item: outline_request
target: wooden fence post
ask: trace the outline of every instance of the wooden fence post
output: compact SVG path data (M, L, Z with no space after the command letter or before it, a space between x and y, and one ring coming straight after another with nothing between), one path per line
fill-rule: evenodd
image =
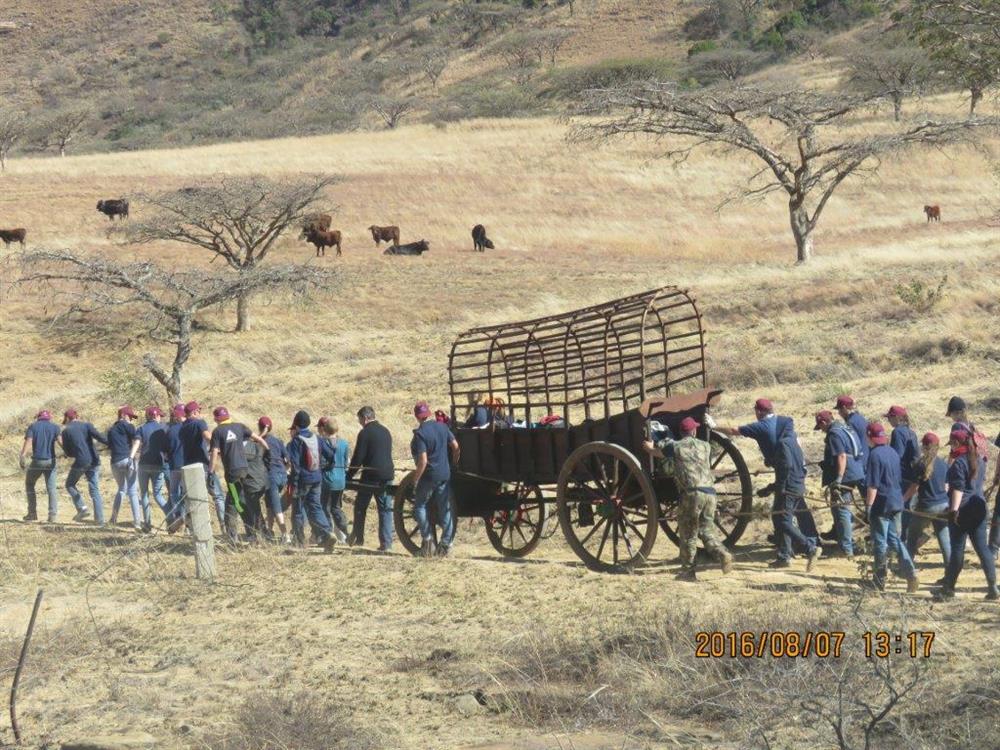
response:
M210 518L209 495L206 482L205 467L201 464L183 466L183 485L185 489L185 499L191 522L197 578L210 581L214 580L216 572L214 553L214 543Z

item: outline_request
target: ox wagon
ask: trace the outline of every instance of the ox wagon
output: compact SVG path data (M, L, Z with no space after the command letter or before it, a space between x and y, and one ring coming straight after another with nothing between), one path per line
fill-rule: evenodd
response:
M453 470L452 501L456 517L480 517L493 547L503 556L521 557L531 552L543 537L551 505L555 505L561 530L574 552L592 569L620 572L646 561L661 528L675 544L678 492L671 478L658 474L655 462L641 450L652 418L674 430L686 415L701 420L722 392L707 385L702 319L689 292L670 286L566 313L522 322L474 328L457 336L449 357L451 421L462 455ZM726 437L703 426L702 437L713 442L718 506L716 521L728 546L736 544L746 526L754 495L751 477L740 451ZM402 544L414 555L420 550L419 530L412 515L413 473L404 478L395 492L395 527ZM504 420L494 419L484 429L462 426L471 396L482 394L505 403Z

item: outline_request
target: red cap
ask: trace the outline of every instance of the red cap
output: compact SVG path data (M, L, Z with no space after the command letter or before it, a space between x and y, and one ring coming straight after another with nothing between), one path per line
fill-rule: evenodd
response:
M679 426L681 431L686 434L695 432L698 428L699 424L696 420L691 417L685 417L681 422Z
M756 400L756 401L754 406L755 410L771 413L774 409L773 404L771 400L764 398L760 398Z
M820 430L823 425L833 424L833 415L831 411L827 410L821 410L815 414L815 423L814 430Z
M178 403L173 406L171 412L173 417L178 418L186 416L185 408L183 404Z
M43 420L41 421L51 420L51 415L50 411L42 409L44 410L39 411L36 416L36 420Z
M927 432L922 436L921 442L924 446L939 445L940 441L939 436L932 432Z
M145 409L145 416L147 420L151 420L163 416L163 412L156 406L150 406Z
M78 418L78 413L75 409L71 408L65 411L64 414L63 425L73 420Z
M197 411L200 411L201 407L196 401L191 401L184 406L184 410L186 415L190 415Z
M867 427L867 436L878 445L885 445L888 441L888 437L882 424L877 422L871 422Z
M431 413L430 405L425 401L418 401L414 407L413 412L415 417L422 418L429 416Z
M274 427L271 419L267 416L261 416L258 421L258 429L262 431L266 428L270 429Z
M223 421L229 419L230 415L227 408L223 406L217 406L213 411L213 416L214 420L219 421Z
M957 427L951 430L950 437L950 441L957 441L960 443L964 443L968 441L971 433L963 427Z
M908 417L908 412L903 406L894 405L889 408L888 412L884 415L885 418L894 417Z
M126 405L121 407L118 411L118 417L120 420L123 416L129 419L136 419L137 415L130 405Z
M839 408L843 407L849 409L853 409L855 405L854 399L849 395L841 395L837 397L835 407Z

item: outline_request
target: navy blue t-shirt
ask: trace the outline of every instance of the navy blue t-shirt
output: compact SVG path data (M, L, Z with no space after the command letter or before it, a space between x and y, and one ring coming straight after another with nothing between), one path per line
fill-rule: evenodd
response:
M48 420L37 420L28 427L25 433L25 438L32 438L32 458L39 460L56 460L55 444L60 434L60 428Z
M924 479L922 475L923 467L922 462L918 460L914 465L913 470L915 481L920 481L916 497L918 509L924 509L945 504L948 500L946 485L949 468L947 462L939 457L935 457L933 464L932 472L929 478Z
M208 429L205 420L188 418L182 425L179 434L182 446L185 465L200 463L207 465L211 462L208 456L204 434Z
M961 505L965 504L970 498L983 495L983 487L986 463L982 458L979 462L979 470L975 478L970 478L970 466L968 456L963 455L957 457L948 469L947 478L949 493L954 490L963 491Z
M876 489L876 497L872 507L872 513L879 515L887 515L902 511L903 503L901 488L901 469L899 455L889 445L879 445L870 450L866 466L866 481L867 489Z
M139 464L148 467L161 467L165 465L167 456L170 450L168 433L164 424L154 421L147 421L137 429L137 435L141 442L139 458Z
M914 472L914 466L921 454L918 438L914 432L908 425L900 424L891 431L890 445L900 456L904 487L917 480L918 476Z
M790 417L769 415L764 418L740 427L739 431L741 435L754 439L760 449L766 465L775 470L775 489L778 493L801 496L805 493L805 461L794 428L794 422Z
M867 432L868 422L863 415L856 411L849 414L846 422L853 430L859 441L859 459L862 463L862 465L866 465L869 452L869 447L867 441Z
M167 436L168 448L167 455L169 468L172 470L181 470L185 464L184 459L184 448L180 434L184 422L172 422L167 427Z
M449 459L449 445L454 438L448 427L441 423L431 420L426 420L415 430L411 442L411 452L415 462L421 453L427 453L427 467L420 481L428 481L436 484L451 479L451 473Z
M107 430L108 443L110 451L110 459L112 464L128 459L131 453L132 446L137 434L136 428L127 419L119 419Z
M86 470L98 465L99 461L96 449L94 445L95 440L103 444L107 444L107 438L90 423L74 420L64 427L62 431L62 444L64 453L69 457L74 459L72 466L75 469Z
M270 433L265 439L268 449L266 459L269 476L272 482L277 486L283 485L287 480L287 470L285 462L288 456L285 444L280 439Z
M778 419L777 415L771 414L760 420L741 426L737 429L741 435L755 440L767 465L771 467L776 450Z
M827 485L833 483L838 478L838 456L843 454L847 457L844 474L842 480L844 484L853 484L864 479L864 466L859 458L855 457L856 452L860 457L860 446L850 427L845 425L835 424L827 431L822 469L822 484Z

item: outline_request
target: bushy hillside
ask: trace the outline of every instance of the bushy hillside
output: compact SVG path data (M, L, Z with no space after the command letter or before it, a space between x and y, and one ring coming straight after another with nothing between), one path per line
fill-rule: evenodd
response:
M797 54L811 54L827 36L879 12L871 0L536 0L478 1L468 0L83 0L10 0L0 11L0 22L14 27L0 34L0 92L5 106L25 110L35 132L21 143L21 151L58 147L51 137L54 117L80 122L65 145L69 151L123 149L395 126L400 121L444 122L473 117L521 116L561 110L579 88L634 78L675 78L695 87L722 77L741 76Z

